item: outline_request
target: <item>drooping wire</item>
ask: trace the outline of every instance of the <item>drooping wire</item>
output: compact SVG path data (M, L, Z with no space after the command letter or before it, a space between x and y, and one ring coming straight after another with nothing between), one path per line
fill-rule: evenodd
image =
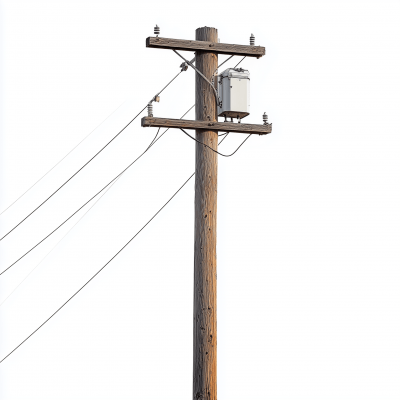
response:
M0 215L1 215L17 202L19 200L35 186L44 178L56 167L70 154L82 143L97 129L121 107L121 106L126 103L124 102L108 116L77 144L63 157L51 168L40 178L15 200L6 208L0 213Z
M43 242L54 233L62 226L74 216L83 208L102 192L108 187L114 183L115 183L118 178L132 165L147 152L154 143L158 135L160 128L159 128L156 135L150 144L145 151L141 154L124 170L114 178L105 186L81 206L72 214L51 232L37 243L20 257L15 261L8 267L0 273L0 277L3 274L33 250Z
M12 232L44 204L52 197L63 187L73 178L85 167L99 154L113 141L141 114L147 107L147 103L146 106L126 125L104 146L88 161L81 167L69 178L57 189L49 196L38 206L32 211L16 225L4 235L0 238L0 242L2 240ZM182 71L181 71L157 94L159 94L164 90L179 76Z
M42 327L52 318L70 301L83 289L114 259L135 239L138 235L165 207L177 194L190 180L195 174L194 172L183 184L172 196L152 217L123 247L104 265L81 287L66 301L49 317L37 328L1 360L0 363L1 363L13 353ZM220 141L219 145L225 140L228 135L227 135Z
M112 187L120 178L119 176L98 198L89 208L78 220L68 231L52 248L41 260L12 290L4 299L0 304L0 307L4 304L9 297L19 288L22 284L36 269L49 255L60 243L75 227L88 213L103 197Z
M209 146L206 144L199 141L195 138L188 134L184 129L180 128L178 129L180 129L189 137L193 140L202 145L208 148L214 152L220 155L225 157L229 157L235 154L244 143L248 140L251 135L250 133L239 146L232 154L226 155L223 154L213 149Z
M228 132L225 134L225 138L224 136L218 144L219 145L227 138L230 132Z
M66 219L60 224L51 232L42 239L15 261L0 273L0 276L7 271L28 254L48 238L60 228L67 222L96 197L109 186L116 182L116 180L120 178L122 174L123 174L138 160L167 132L171 128L167 128L158 138L158 136L160 129L159 127L156 135L146 150L142 153L123 170L115 177L100 190L88 200ZM194 105L180 118L182 119L187 113L193 109Z
M84 288L113 260L134 240L137 236L162 210L176 195L186 184L190 180L194 174L192 174L185 182L173 195L152 217L125 245L105 264L80 288L65 302L48 318L36 329L25 339L16 347L1 360L0 364L24 343L44 325L55 315Z
M0 239L0 241L4 239L7 236L21 224L44 204L62 188L85 167L99 154L129 126L145 109L147 105L121 130L104 146L90 159L69 178L57 189L38 206L32 211L23 219L9 231L3 236Z

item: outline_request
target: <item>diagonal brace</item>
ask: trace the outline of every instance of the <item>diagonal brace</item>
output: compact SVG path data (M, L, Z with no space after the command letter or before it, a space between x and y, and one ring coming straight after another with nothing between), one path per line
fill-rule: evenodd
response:
M193 65L191 61L189 61L186 59L174 49L172 50L180 57L190 66L202 77L210 84L214 92L216 98L217 104L220 107L222 107L222 104L217 92L214 86L198 69Z

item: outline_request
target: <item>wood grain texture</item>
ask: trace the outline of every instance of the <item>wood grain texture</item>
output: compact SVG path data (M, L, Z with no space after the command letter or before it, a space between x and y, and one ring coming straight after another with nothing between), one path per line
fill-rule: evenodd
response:
M271 133L272 129L272 124L264 125L236 123L228 122L200 121L185 120L179 119L173 119L150 117L143 117L141 121L142 127L162 127L171 128L194 129L212 129L216 131L233 132L251 134L257 134L262 135Z
M196 143L195 178L195 230L194 263L194 298L193 353L193 400L217 400L217 285L216 278L217 200L217 154L201 144ZM196 120L212 122L217 121L217 111L215 98L211 86L197 73L195 77L196 93ZM212 52L196 51L196 66L209 80L218 65L218 55ZM196 129L196 137L199 142L205 143L213 149L218 150L218 135L216 130ZM215 28L204 27L196 29L196 41L217 42L218 34Z
M146 40L146 47L153 48L169 49L193 51L201 50L206 51L210 51L221 54L254 57L260 58L265 55L265 47L245 45L231 44L219 43L211 41L191 40L185 40L168 38L154 37L148 37Z

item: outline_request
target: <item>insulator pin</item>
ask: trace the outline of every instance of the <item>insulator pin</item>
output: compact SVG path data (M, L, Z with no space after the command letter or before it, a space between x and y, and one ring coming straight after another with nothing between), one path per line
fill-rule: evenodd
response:
M154 33L157 37L160 33L160 29L157 24L154 28Z
M268 123L268 114L267 116L266 112L264 112L263 117L264 126L265 125L269 124Z
M148 113L148 117L153 117L153 107L152 103L149 103L147 107Z
M250 45L253 46L255 45L255 36L252 34L251 33L250 40Z

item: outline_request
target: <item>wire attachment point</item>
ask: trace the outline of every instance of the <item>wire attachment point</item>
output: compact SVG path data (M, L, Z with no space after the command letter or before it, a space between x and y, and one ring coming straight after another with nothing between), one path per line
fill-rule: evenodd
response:
M181 71L182 72L187 71L188 67L188 64L185 62L184 62L180 65Z

